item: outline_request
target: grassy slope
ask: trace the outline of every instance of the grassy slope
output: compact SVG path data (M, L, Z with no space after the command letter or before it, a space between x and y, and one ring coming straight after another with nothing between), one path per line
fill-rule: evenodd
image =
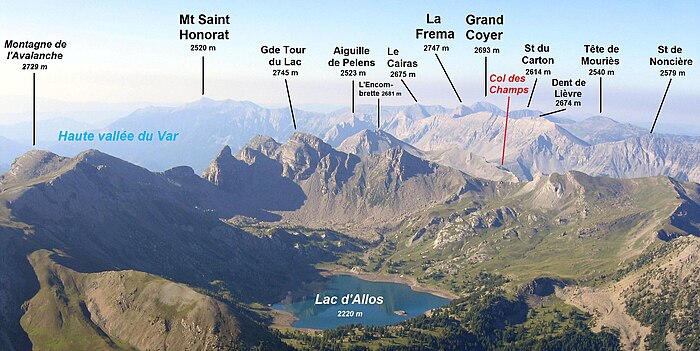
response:
M127 345L120 341L109 337L89 319L85 312L85 307L76 284L75 278L66 271L62 272L57 271L54 263L50 260L48 251L41 251L30 255L30 261L34 268L41 287L39 291L29 302L27 306L27 312L21 319L22 326L30 337L34 348L42 350L132 350ZM63 280L59 275L64 275Z
M39 250L30 255L30 261L35 270L41 286L40 291L27 303L27 311L20 321L30 338L34 348L41 350L120 350L151 349L165 347L169 349L201 349L222 347L226 349L246 344L253 345L266 338L255 331L255 326L245 325L250 334L239 339L241 325L226 305L189 288L146 273L131 271L92 273L78 273L53 262L49 251Z
M366 256L350 256L339 262L347 265L360 264L363 269L410 275L424 282L433 284L458 292L470 277L482 271L506 275L516 286L541 276L553 276L591 284L603 282L620 268L643 252L646 248L657 243L656 232L661 227L669 228L668 217L681 202L667 179L662 177L630 180L600 180L581 176L574 185L568 184L568 191L552 209L542 206L538 193L541 189L516 189L501 197L486 202L470 199L437 207L407 219L398 230L385 236L386 241ZM518 214L514 216L503 215L496 225L473 229L468 226L470 218L498 218L495 211L509 209ZM436 247L435 239L439 237L458 239ZM422 227L428 229L417 242L409 242ZM604 195L605 188L624 187L622 191ZM437 218L442 220L440 224L426 225Z

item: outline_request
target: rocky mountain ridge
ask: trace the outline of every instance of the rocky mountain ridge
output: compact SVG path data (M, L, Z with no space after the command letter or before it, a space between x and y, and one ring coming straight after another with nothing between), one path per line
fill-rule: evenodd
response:
M507 143L504 168L522 180L532 180L535 175L576 170L595 175L605 175L622 178L667 175L682 180L700 181L697 155L700 138L656 133L650 135L647 130L628 124L619 123L607 117L595 116L579 121L553 115L541 117L537 110L513 110L509 114L512 121ZM115 122L103 130L126 130L133 131L165 129L182 133L179 141L172 143L79 144L59 143L48 145L49 149L62 154L73 154L91 146L155 170L162 170L185 164L199 171L207 168L206 160L227 144L237 151L256 135L263 134L283 143L294 134L289 109L266 109L250 102L202 100L178 107L154 107L141 109ZM482 102L467 106L461 105L453 109L436 106L415 105L382 107L381 130L393 136L398 140L422 151L433 161L463 170L475 160L482 160L500 166L506 112L496 106ZM376 107L359 105L353 114L348 108L325 114L296 111L299 129L319 137L331 146L338 147L347 139L363 131L376 129ZM484 172L473 175L491 179L511 179L497 167L482 167Z
M270 194L278 194L285 199L253 200L248 201L266 201L278 207L267 206L264 210L275 210L287 220L314 226L375 226L380 223L396 223L406 215L453 198L471 187L480 191L494 186L456 170L423 160L399 147L387 149L383 152L362 157L335 150L321 139L305 133L296 133L283 145L268 137L256 137L233 158L228 147L224 149L203 174L203 178L225 190L247 199L246 190L259 199L264 199Z

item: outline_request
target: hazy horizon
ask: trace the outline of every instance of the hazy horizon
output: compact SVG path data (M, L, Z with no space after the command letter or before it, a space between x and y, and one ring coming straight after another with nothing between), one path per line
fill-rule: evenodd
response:
M615 45L620 47L621 65L613 67L616 75L604 78L603 114L622 122L651 126L668 81L649 62L659 44L683 46L683 57L696 59L699 51L695 13L700 12L700 4L651 1L633 5L635 16L625 16L631 5L605 1L575 4L546 1L537 6L502 1L474 4L458 2L431 3L402 1L337 3L289 3L277 1L254 3L209 2L205 4L178 2L121 3L80 5L76 3L49 4L27 1L6 4L6 11L0 12L0 32L5 40L65 40L68 44L63 61L49 62L49 70L37 72L37 97L65 101L125 104L142 101L157 105L182 104L200 98L200 64L202 53L189 51L190 42L179 40L179 15L185 13L231 15L231 24L210 29L229 29L232 35L229 41L205 42L217 46L216 52L206 52L206 98L254 101L261 105L283 105L287 103L284 78L271 76L268 56L260 52L262 45L290 45L307 47L299 77L288 77L291 96L296 106L348 106L351 102L351 77L339 77L338 68L327 66L335 46L364 46L372 50L368 58L377 61L377 66L367 69L368 76L356 79L393 82L402 96L381 99L383 105L403 105L414 103L397 78L388 78L387 48L400 49L402 58L418 61L417 77L404 79L421 104L451 106L459 104L433 53L423 51L423 44L448 44L451 50L439 54L464 104L484 100L502 107L506 103L506 95L483 97L483 55L473 54L473 47L484 43L464 39L466 14L490 16L505 15L503 28L481 27L485 30L504 30L503 40L485 44L500 48L501 54L489 54L489 73L523 73L526 66L520 62L524 44L545 44L551 47L550 56L555 59L551 77L540 76L530 108L545 111L556 110L549 78L570 79L585 78L589 83L583 90L583 106L570 108L567 112L575 116L598 115L598 78L589 76L580 61L584 44ZM700 127L700 119L691 118L700 108L700 91L693 66L688 66L686 77L674 77L657 128L681 123ZM3 104L1 113L31 110L31 73L20 69L18 61L4 60L0 67L0 96L21 96L25 98ZM426 22L427 13L443 17L440 29L454 30L456 39L447 41L415 39L415 28L431 28ZM511 109L526 109L529 96L512 96ZM356 103L376 103L376 98L356 97ZM527 86L532 86L534 77L528 77ZM544 5L551 11L537 11Z

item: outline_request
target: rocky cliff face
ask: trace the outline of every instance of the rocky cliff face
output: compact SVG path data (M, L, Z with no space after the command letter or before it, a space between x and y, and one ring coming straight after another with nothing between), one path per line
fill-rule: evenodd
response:
M407 214L445 201L460 194L473 180L459 171L420 159L401 148L387 149L383 152L362 157L338 151L318 138L304 133L295 133L287 143L279 144L269 139L257 138L239 152L237 160L231 156L217 157L202 176L234 194L238 190L225 186L227 182L245 183L249 189L254 189L257 195L265 197L266 193L285 194L286 198L301 198L302 204L281 209L278 213L288 220L315 226L336 225L366 226L398 221ZM276 183L266 187L250 185L261 179L278 179ZM244 162L246 171L235 171ZM282 189L281 183L287 184L292 191ZM242 174L248 181L235 180ZM230 179L221 179L224 174Z

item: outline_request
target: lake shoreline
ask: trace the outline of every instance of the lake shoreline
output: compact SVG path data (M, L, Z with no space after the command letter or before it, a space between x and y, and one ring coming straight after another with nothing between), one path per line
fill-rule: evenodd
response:
M325 278L342 275L351 276L363 280L373 282L395 283L405 285L415 292L427 293L444 299L453 300L460 297L450 292L441 289L420 284L417 280L411 277L401 276L382 273L362 272L336 268L323 268L319 274ZM268 312L272 318L271 327L282 330L290 330L317 333L322 331L321 329L305 328L298 328L291 325L300 319L288 311L271 308L269 308Z
M309 333L315 333L322 332L322 329L300 328L292 326L293 323L299 320L299 319L291 313L287 311L275 309L270 307L268 310L268 312L272 318L272 322L270 326L277 329L282 330L301 331Z
M451 292L441 289L425 285L420 283L413 277L401 276L383 273L367 272L359 272L346 269L332 268L327 269L323 269L321 273L322 276L327 277L338 275L349 275L364 280L374 282L383 282L404 284L410 287L413 291L426 293L447 299L452 300L459 298L459 296Z

